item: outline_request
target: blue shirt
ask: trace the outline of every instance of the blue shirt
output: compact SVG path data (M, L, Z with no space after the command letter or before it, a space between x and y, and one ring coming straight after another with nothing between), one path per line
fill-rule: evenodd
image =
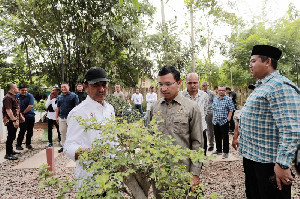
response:
M242 110L240 118L239 127L240 138L239 143L239 151L242 156L253 161L264 163L278 163L289 167L295 155L297 144L300 144L300 91L298 87L285 77L280 75L278 71L276 71L266 76L264 79L258 81L255 89L248 98Z
M221 126L227 123L228 119L228 115L230 111L231 112L235 110L233 102L231 98L225 95L221 100L219 96L218 96L214 98L212 106L213 112L213 121L212 121L214 125L218 124Z
M58 96L57 103L57 107L61 108L60 109L59 113L59 117L62 119L67 119L67 117L69 113L75 106L79 104L79 100L77 95L76 94L72 92L68 92L65 96L62 92L62 94Z
M24 95L20 95L20 94L19 92L16 96L20 102L20 110L22 114L26 108L30 105L34 105L34 98L32 94L28 93L27 93ZM26 118L31 118L35 116L34 110L33 106L24 116Z

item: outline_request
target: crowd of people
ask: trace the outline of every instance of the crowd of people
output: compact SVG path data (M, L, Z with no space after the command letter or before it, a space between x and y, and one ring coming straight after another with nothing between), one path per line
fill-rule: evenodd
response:
M291 163L295 155L296 148L300 143L300 89L288 79L283 76L276 70L281 51L277 48L266 45L258 45L253 47L249 67L253 76L258 79L253 91L240 112L235 123L233 118L237 105L237 94L230 88L222 85L215 87L212 92L209 88L209 83L205 81L200 84L198 73L189 73L186 77L186 90L179 91L182 82L180 72L173 66L165 66L160 69L157 79L157 87L162 97L158 99L153 86L149 86L149 91L146 95L147 106L145 116L147 126L155 115L158 122L158 131L162 132L166 137L170 135L175 139L174 143L193 150L199 150L200 147L204 148L204 153L211 151L216 155L222 155L223 160L229 157L229 131L234 132L232 144L233 148L239 151L242 156L245 175L246 194L247 198L291 198L291 184L295 179L291 170ZM83 84L78 84L76 93L70 92L68 83L63 83L60 88L54 86L46 102L48 123L48 136L49 144L45 147L52 147L52 129L55 124L58 134L58 138L62 147L58 152L65 152L68 157L76 161L82 152L89 149L95 139L99 139L102 131L91 129L84 133L85 130L73 116L80 116L85 119L93 117L104 123L113 118L114 108L104 100L108 90L109 79L105 70L99 67L92 67L85 74ZM23 150L22 143L26 132L26 148L32 149L31 138L33 134L34 118L34 98L27 90L27 86L23 84L18 87L14 84L7 84L8 92L3 100L3 120L8 130L5 159L16 161L18 152L13 150L13 142L16 136L17 129L21 128L17 139L16 150ZM182 162L192 174L192 182L193 186L200 184L199 177L202 165L193 163L190 159ZM136 109L144 116L142 106L144 99L138 87L130 99ZM116 83L114 95L124 100L126 99L120 85ZM78 164L76 170L76 176L85 178L89 174ZM154 186L153 190L156 198L161 198L159 189Z

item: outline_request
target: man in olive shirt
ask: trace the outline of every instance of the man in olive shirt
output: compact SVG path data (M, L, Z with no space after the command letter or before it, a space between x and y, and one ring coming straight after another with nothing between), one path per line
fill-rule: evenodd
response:
M178 70L173 66L165 66L159 71L158 78L158 85L161 93L163 97L156 102L151 106L150 115L150 120L155 116L157 116L157 121L163 120L163 122L158 123L158 131L164 133L166 137L170 135L175 139L174 144L193 150L199 150L199 147L203 147L203 131L201 121L201 114L200 109L197 103L184 97L179 94L179 88L181 84L180 74ZM194 164L188 158L187 160L183 162L186 166L187 170L193 174L193 185L199 184L199 176L202 164L198 163ZM154 195L158 198L162 197L156 192L160 192L155 189L154 187Z
M120 84L116 84L115 87L115 91L113 95L122 99L125 100L125 97L122 91L121 92L121 88Z

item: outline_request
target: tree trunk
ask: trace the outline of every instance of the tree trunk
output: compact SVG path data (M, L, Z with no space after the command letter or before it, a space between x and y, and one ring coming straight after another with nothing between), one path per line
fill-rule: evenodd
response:
M140 185L137 179L136 178L135 174L130 174L124 183L126 184L126 185L129 189L135 199L145 199L149 198L146 196L149 194L145 194L143 189Z

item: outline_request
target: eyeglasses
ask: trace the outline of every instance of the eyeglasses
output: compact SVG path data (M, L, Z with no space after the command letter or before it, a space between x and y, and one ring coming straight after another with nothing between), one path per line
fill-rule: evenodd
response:
M164 86L169 87L175 83L176 83L176 81L172 83L169 82L165 83L158 83L157 86L159 87L163 87Z
M196 85L200 83L198 82L188 82L186 83L190 85L195 84Z

